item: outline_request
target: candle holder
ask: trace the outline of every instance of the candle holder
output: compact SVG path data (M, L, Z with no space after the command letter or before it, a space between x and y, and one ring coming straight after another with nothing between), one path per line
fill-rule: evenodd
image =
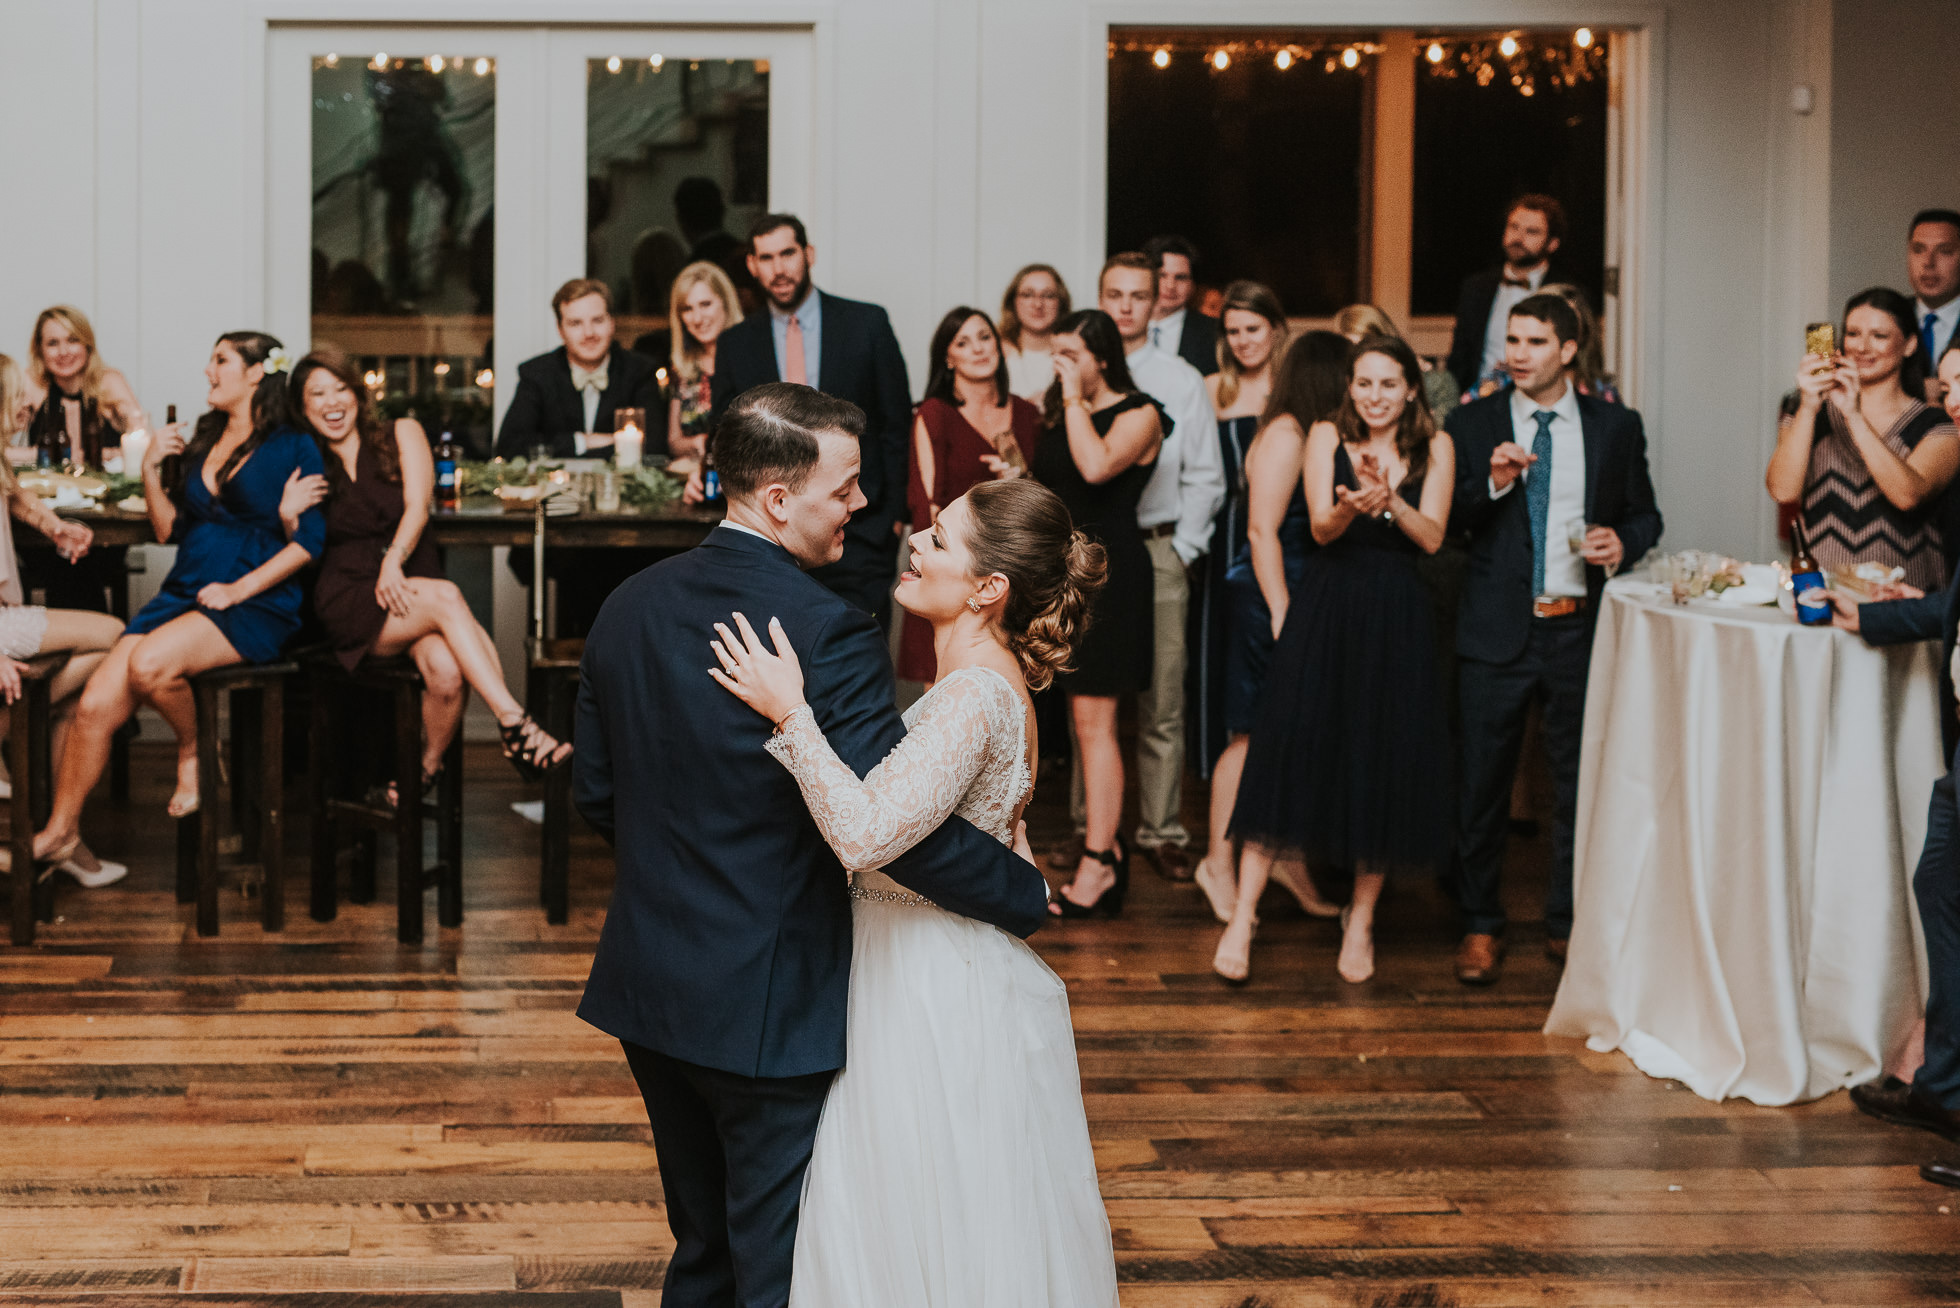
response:
M614 443L617 466L622 469L634 469L641 466L646 428L646 410L638 407L623 406L615 410Z

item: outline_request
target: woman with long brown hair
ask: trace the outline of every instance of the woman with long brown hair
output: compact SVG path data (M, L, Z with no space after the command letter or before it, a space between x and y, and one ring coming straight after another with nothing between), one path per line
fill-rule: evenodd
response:
M341 663L351 671L370 657L410 656L424 677L423 789L428 790L439 776L441 761L461 725L466 684L480 694L499 722L505 756L530 780L570 759L571 749L540 729L508 690L493 640L473 616L460 590L444 577L434 546L426 537L435 467L426 434L415 418L399 418L384 430L352 361L338 351L318 349L299 362L292 382L302 421L320 446L327 471L323 476L301 479L286 496L280 512L289 522L325 498L325 550L315 591L315 609Z
M1333 420L1316 422L1308 433L1303 476L1316 549L1302 567L1254 719L1231 832L1243 842L1236 908L1217 949L1213 968L1230 983L1246 980L1257 905L1277 853L1296 852L1308 861L1354 868L1356 889L1344 917L1338 973L1351 984L1368 980L1374 972L1373 915L1387 871L1432 870L1447 857L1453 828L1448 797L1449 747L1429 600L1415 561L1442 545L1454 487L1454 448L1448 436L1437 430L1423 397L1420 364L1404 341L1373 335L1354 345L1348 359L1346 393Z
M1052 335L1057 322L1071 314L1071 296L1059 272L1049 264L1028 264L1014 274L1003 296L998 332L1012 394L1037 402L1054 380Z

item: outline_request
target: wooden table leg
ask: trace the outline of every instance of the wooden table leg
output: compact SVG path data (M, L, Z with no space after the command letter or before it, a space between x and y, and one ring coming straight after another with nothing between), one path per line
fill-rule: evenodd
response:
M263 773L260 789L260 821L259 856L262 868L261 907L263 928L269 933L284 930L284 763L283 752L284 679L274 678L262 690L259 751Z
M437 812L437 859L442 870L438 888L438 916L444 927L459 927L463 919L462 870L462 820L461 811L463 752L460 725L457 734L445 752L443 774L435 799Z
M335 824L327 805L336 788L328 770L337 764L328 680L316 670L309 682L308 775L311 818L310 841L310 912L315 921L332 921L337 915L337 845Z
M541 836L541 896L548 923L557 926L567 922L569 909L569 838L571 807L571 769L562 765L547 773L544 785L544 821ZM560 741L570 740L567 680L563 675L552 675L545 680L545 729Z
M34 828L26 802L32 791L32 772L28 737L32 731L25 701L16 704L10 712L11 722L7 747L8 765L14 790L10 836L11 880L10 939L12 944L22 946L33 943L36 929L36 869L32 855Z
M194 690L197 724L197 750L200 802L196 867L196 931L201 936L217 935L219 929L219 839L222 825L218 817L220 783L219 754L219 702L224 692L215 687L199 692Z
M134 733L134 718L111 736L110 749L110 793L112 801L127 802L130 792L130 741ZM106 589L110 614L127 623L129 616L128 550L124 549L122 567L110 573Z
M421 725L416 693L405 687L394 695L395 758L397 870L398 892L398 939L404 944L418 944L423 940L425 882L422 843Z

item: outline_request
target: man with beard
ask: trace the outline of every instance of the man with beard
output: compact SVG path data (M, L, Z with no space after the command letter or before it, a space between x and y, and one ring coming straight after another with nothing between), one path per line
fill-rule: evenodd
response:
M751 226L746 264L760 287L767 312L749 317L720 336L712 385L712 428L736 396L758 384L781 381L803 384L858 406L866 416L859 487L867 502L849 520L842 559L812 571L810 575L886 624L896 570L896 529L906 511L907 446L913 411L906 367L886 312L881 306L835 296L813 288L810 274L817 257L800 219L790 214L765 214ZM685 498L699 499L699 477L691 480Z
M1504 264L1468 276L1462 284L1447 368L1462 391L1485 395L1502 381L1506 330L1512 308L1547 283L1563 280L1551 275L1551 257L1558 251L1566 230L1566 215L1560 200L1544 194L1525 194L1514 201L1507 212L1502 245Z

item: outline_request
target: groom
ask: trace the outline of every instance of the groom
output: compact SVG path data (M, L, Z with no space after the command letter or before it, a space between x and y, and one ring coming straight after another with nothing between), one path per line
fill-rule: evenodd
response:
M772 726L710 680L712 627L740 609L759 623L779 617L806 670L806 698L837 755L862 776L903 737L883 633L873 618L804 574L841 557L845 523L866 500L858 489L862 410L803 385L769 382L736 397L716 430L716 461L728 502L727 518L696 550L656 563L609 596L587 640L578 704L574 789L577 808L616 848L616 887L578 1016L621 1041L649 1112L675 1248L664 1283L662 1308L779 1308L787 1301L800 1195L826 1093L844 1058L852 928L846 876L809 815L794 778L763 749ZM884 871L941 907L1026 937L1045 919L1046 885L1033 865L959 818L952 818Z

